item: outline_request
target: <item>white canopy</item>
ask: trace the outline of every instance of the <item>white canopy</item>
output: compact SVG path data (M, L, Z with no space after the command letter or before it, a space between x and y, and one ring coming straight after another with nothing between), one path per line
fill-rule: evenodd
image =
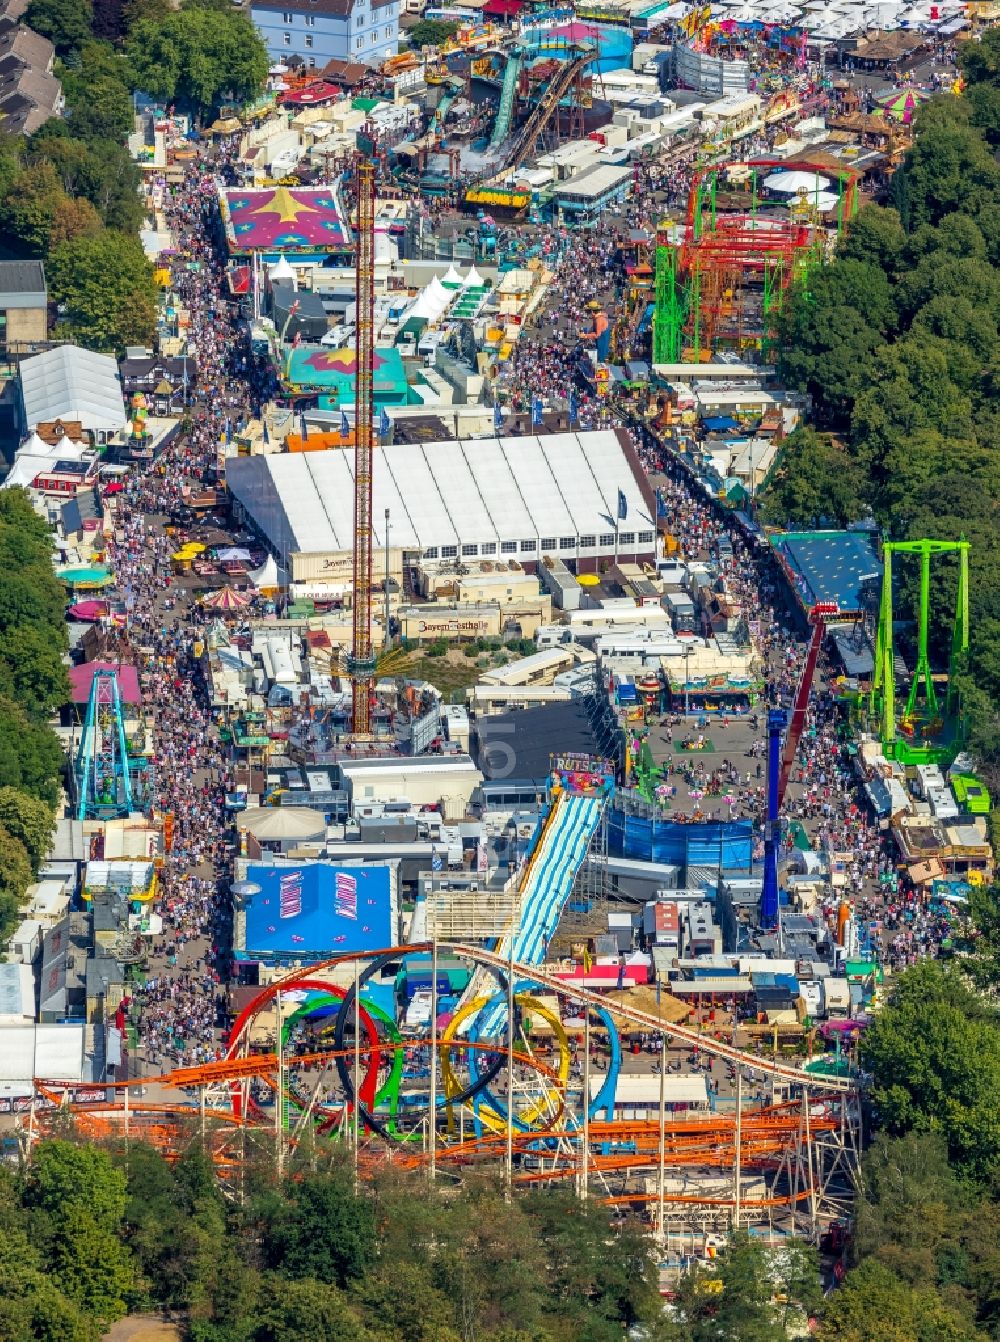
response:
M272 282L291 282L296 287L296 273L286 257L282 255L277 262L268 268L268 279Z
M268 554L267 558L260 568L249 573L249 579L257 589L268 589L277 588L281 585L277 563L272 555Z
M829 179L815 173L800 171L779 171L770 174L763 180L763 185L766 189L780 193L793 195L803 193L811 195L829 188L831 184Z
M465 277L462 283L464 288L482 288L484 285L484 280L479 274L474 265L473 265Z
M428 321L435 321L442 314L452 301L454 296L453 292L446 289L436 275L416 299L406 314L407 318L411 317L422 318Z
M258 840L275 841L312 838L326 834L326 816L320 811L307 807L280 806L268 808L248 808L239 815L239 829L248 831Z
M452 262L445 274L441 279L441 285L453 285L457 286L462 284L462 278Z
M813 208L823 213L837 207L839 197L836 193L820 191L814 194L807 194L801 197L790 198L787 203L789 208L793 209L800 208Z

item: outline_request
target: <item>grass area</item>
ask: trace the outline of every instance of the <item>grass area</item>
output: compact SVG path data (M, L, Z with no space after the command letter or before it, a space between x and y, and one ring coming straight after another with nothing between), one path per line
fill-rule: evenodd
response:
M458 692L463 692L476 683L482 670L497 663L498 658L483 653L477 659L471 659L456 649L437 657L430 656L424 651L413 651L393 664L393 674L426 680L435 686L447 699Z
M464 691L476 683L483 672L517 659L522 654L512 649L481 651L474 657L466 655L463 645L456 645L439 656L431 656L425 647L395 656L386 674L426 680L439 689L446 699L461 700L464 696Z

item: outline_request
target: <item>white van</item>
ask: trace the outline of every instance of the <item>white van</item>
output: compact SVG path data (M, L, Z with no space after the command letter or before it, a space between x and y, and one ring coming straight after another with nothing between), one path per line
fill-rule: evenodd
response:
M417 346L417 352L424 360L426 366L433 367L436 363L436 356L437 350L443 339L443 333L436 331L428 331L422 335Z

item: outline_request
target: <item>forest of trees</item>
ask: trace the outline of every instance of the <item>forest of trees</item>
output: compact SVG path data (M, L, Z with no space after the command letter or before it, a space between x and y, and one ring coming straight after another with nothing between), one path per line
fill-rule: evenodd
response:
M25 889L36 876L51 844L63 761L62 745L48 724L53 711L68 700L68 682L62 658L67 645L64 590L52 569L52 539L44 520L35 512L24 490L0 490L0 690L0 944L18 922Z
M796 292L782 317L779 367L786 384L812 396L813 423L790 437L781 469L764 500L764 519L779 525L846 525L870 517L894 539L966 537L971 543L971 653L962 689L973 727L973 744L994 781L1000 782L1000 732L995 707L1000 695L1000 562L995 541L1000 482L1000 161L1000 30L963 47L962 63L969 88L964 96L941 95L919 110L915 142L894 176L891 207L865 206L844 233L835 262L813 274L807 289ZM955 567L935 564L936 651L943 663L949 646Z
M65 116L52 118L31 136L0 135L0 246L7 255L38 257L45 263L51 298L60 306L55 334L93 349L121 352L127 344L147 344L156 329L156 296L152 269L137 236L143 217L139 169L126 144L133 127L133 92L149 94L203 121L226 100L250 100L263 90L269 65L265 46L247 16L224 0L187 0L178 8L162 0L134 0L133 4L93 7L90 0L30 0L25 21L53 41L66 101Z

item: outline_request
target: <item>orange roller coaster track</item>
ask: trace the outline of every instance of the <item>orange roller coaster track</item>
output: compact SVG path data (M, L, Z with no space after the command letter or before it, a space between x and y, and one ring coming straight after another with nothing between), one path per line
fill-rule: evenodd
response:
M706 1172L739 1169L785 1178L787 1192L776 1188L760 1205L793 1206L807 1196L814 1209L822 1192L823 1145L840 1150L833 1163L851 1163L856 1102L851 1078L805 1072L790 1062L746 1053L719 1040L618 1002L613 1013L629 1026L726 1060L734 1067L794 1087L803 1099L740 1112L598 1122L581 1118L583 1088L508 1034L490 1039L450 1038L420 1030L414 1036L385 1038L372 1032L345 1045L298 1054L286 1049L250 1052L253 1023L284 993L299 990L322 992L351 977L363 987L362 963L370 970L383 961L432 949L429 943L388 947L362 956L341 955L298 969L262 989L234 1026L225 1058L136 1080L110 1082L102 1102L75 1102L68 1097L76 1083L36 1080L31 1112L19 1119L27 1144L53 1130L57 1117L69 1114L83 1134L96 1139L122 1135L151 1142L171 1158L200 1136L223 1177L240 1168L247 1133L270 1135L283 1149L295 1149L310 1118L319 1134L356 1127L355 1153L362 1170L387 1157L403 1168L460 1168L506 1162L510 1184L527 1186L574 1178L583 1168L582 1183L599 1180L613 1201L641 1203L646 1195L626 1185L645 1171L682 1170ZM522 1113L535 1115L527 1129L505 1132L506 1118L468 1138L465 1121L457 1122L465 1103L441 1084L429 1106L416 1081L407 1090L409 1130L365 1130L375 1083L399 1054L416 1050L436 1061L467 1059L474 1052L489 1055L490 1065L513 1068L534 1098ZM544 990L586 1012L607 1006L601 994L562 979L545 967L518 964L478 947L449 943L449 953L492 971L500 983L511 970L518 992ZM661 1221L664 1203L725 1207L740 1199L661 1189ZM353 1062L353 1085L329 1101L316 1098L327 1069L340 1063L340 1080ZM250 1092L254 1082L275 1093L275 1116L265 1114ZM354 1114L353 1095L359 1094L364 1124ZM188 1102L169 1098L178 1091L194 1092ZM144 1091L156 1089L167 1095L148 1099ZM370 1077L370 1089L361 1084L362 1072ZM303 1075L318 1069L319 1081Z

